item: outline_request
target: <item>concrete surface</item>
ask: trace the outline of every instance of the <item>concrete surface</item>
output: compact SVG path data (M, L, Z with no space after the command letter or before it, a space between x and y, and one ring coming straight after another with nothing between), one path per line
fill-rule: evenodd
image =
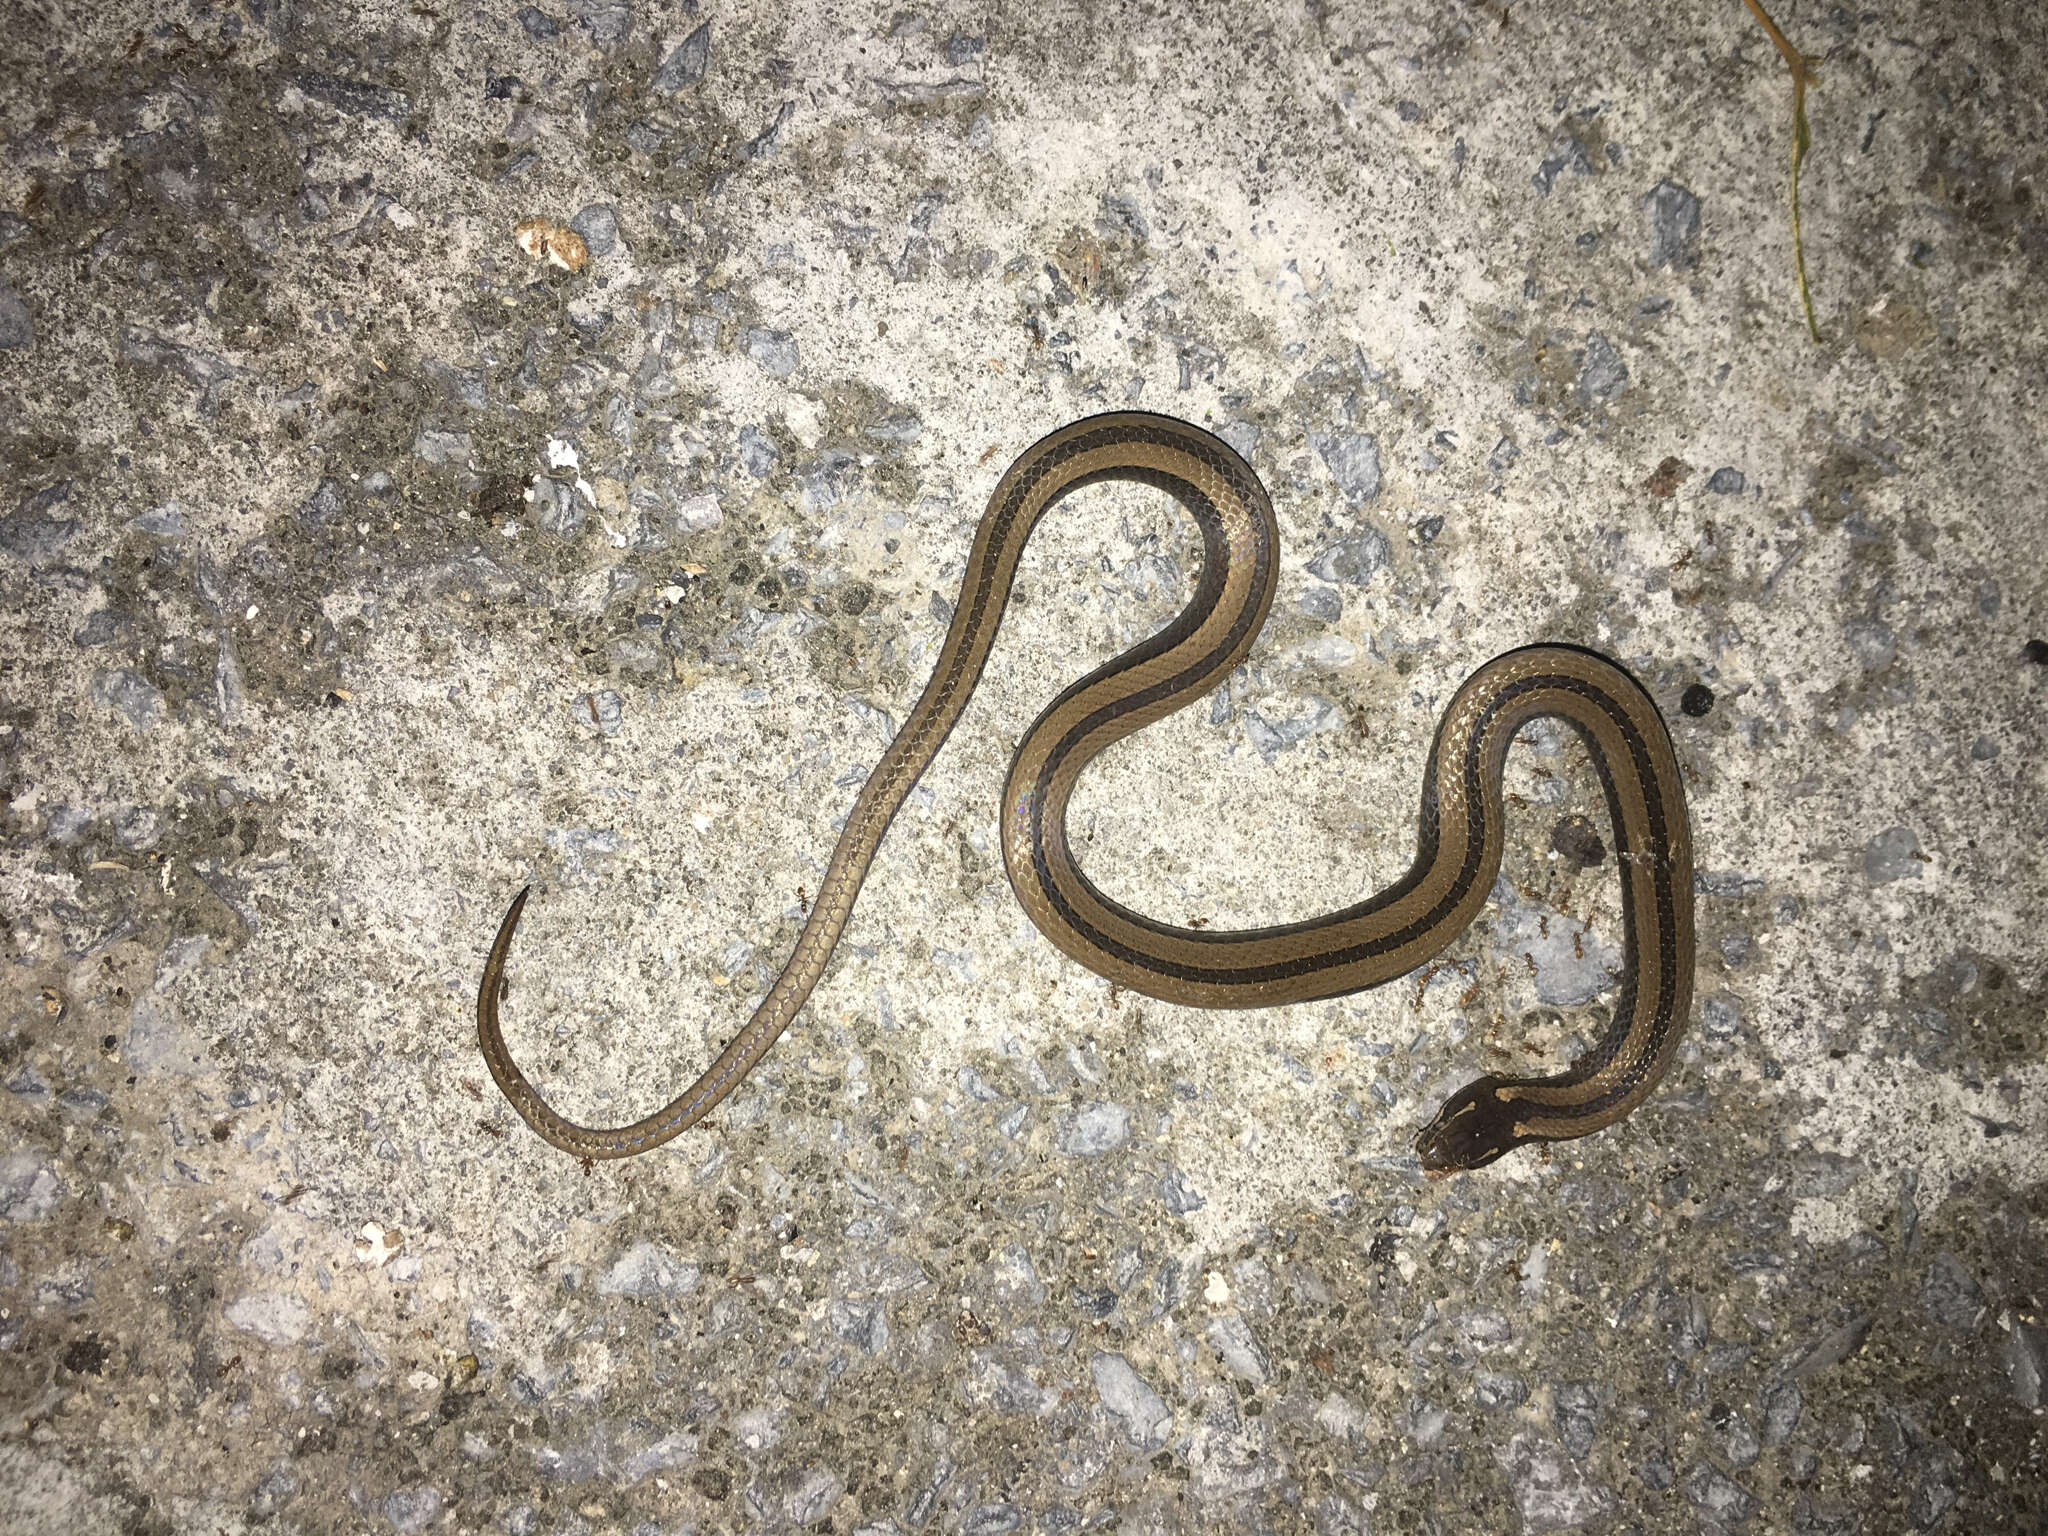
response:
M6 924L0 1218L0 1524L13 1531L645 1531L2038 1531L2048 1517L2042 742L2044 286L2044 23L2034 6L1781 7L1779 21L1824 63L1804 211L1823 345L1807 339L1789 274L1787 74L1741 6L797 7L787 16L589 0L533 6L106 3L14 11L0 47L0 553ZM1599 1027L1619 936L1597 784L1578 750L1537 729L1509 771L1519 807L1499 902L1437 969L1377 994L1265 1013L1204 1016L1109 992L1028 929L999 868L994 803L1014 737L1061 685L1163 622L1192 588L1191 526L1149 492L1091 491L1042 531L989 681L883 852L846 944L803 1020L716 1122L650 1157L588 1171L531 1137L488 1083L469 1013L484 946L514 889L538 880L507 1007L516 1050L568 1113L624 1120L682 1086L780 964L853 789L923 681L983 498L1010 457L1054 425L1131 402L1213 425L1271 485L1290 554L1275 617L1241 678L1093 773L1076 823L1098 880L1148 913L1227 925L1305 916L1385 883L1410 857L1422 752L1448 693L1489 655L1546 636L1597 646L1637 670L1671 718L1701 850L1699 1009L1660 1095L1615 1131L1442 1184L1418 1178L1409 1138L1445 1092L1484 1067L1564 1061ZM538 265L512 235L532 218L575 229Z

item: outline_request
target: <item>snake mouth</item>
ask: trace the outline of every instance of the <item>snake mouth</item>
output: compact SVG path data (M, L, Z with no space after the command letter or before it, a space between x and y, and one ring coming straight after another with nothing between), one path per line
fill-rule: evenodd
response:
M1415 1141L1416 1150L1425 1174L1440 1177L1484 1167L1531 1138L1520 1133L1511 1103L1499 1096L1499 1079L1485 1076L1450 1095Z

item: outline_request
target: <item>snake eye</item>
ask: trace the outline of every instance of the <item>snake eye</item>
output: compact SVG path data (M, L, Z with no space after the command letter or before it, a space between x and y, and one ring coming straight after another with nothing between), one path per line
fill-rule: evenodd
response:
M1449 1096L1415 1143L1424 1173L1438 1176L1485 1167L1528 1138L1519 1136L1511 1106L1496 1094L1497 1078L1482 1078Z

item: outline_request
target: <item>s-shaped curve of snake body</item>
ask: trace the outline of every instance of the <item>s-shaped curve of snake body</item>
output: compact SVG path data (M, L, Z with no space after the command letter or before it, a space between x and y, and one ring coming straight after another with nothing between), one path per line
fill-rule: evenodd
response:
M1220 439L1180 420L1139 412L1082 419L1036 442L1002 476L978 528L950 629L924 693L857 796L790 960L744 1027L697 1081L666 1106L630 1125L605 1130L574 1124L550 1108L509 1055L497 1015L510 948L529 890L515 897L491 948L478 997L479 1042L492 1075L517 1111L543 1139L583 1159L623 1158L652 1150L698 1122L734 1090L790 1024L820 979L890 822L959 719L993 646L1023 549L1044 512L1073 489L1108 480L1136 481L1169 492L1197 521L1203 545L1202 577L1189 605L1165 628L1065 690L1026 733L1011 766L1001 808L1001 840L1011 883L1031 920L1068 956L1119 985L1166 1001L1210 1008L1249 1008L1328 998L1387 983L1428 962L1467 928L1487 899L1503 859L1503 758L1519 727L1538 716L1563 719L1587 742L1605 789L1620 872L1625 949L1620 993L1606 1034L1563 1072L1542 1078L1481 1077L1450 1096L1416 1141L1422 1167L1435 1174L1481 1167L1522 1143L1575 1138L1616 1123L1652 1093L1671 1061L1690 1011L1695 951L1690 827L1679 769L1658 708L1627 671L1593 652L1555 644L1516 649L1483 665L1457 690L1440 721L1423 779L1418 854L1403 877L1359 903L1310 921L1233 932L1165 926L1106 897L1081 871L1067 837L1067 806L1082 767L1111 744L1211 692L1244 660L1269 611L1276 586L1279 530L1256 473Z

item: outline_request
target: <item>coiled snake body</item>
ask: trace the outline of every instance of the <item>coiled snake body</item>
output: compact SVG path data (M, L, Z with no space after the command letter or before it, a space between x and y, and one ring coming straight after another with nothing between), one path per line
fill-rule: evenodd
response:
M1190 603L1167 627L1067 689L1038 719L1017 749L1002 801L1001 840L1011 882L1031 920L1066 954L1114 983L1171 1002L1213 1008L1248 1008L1327 998L1379 985L1411 972L1452 943L1483 907L1501 864L1504 830L1502 761L1519 727L1540 715L1563 719L1589 744L1607 795L1621 880L1625 954L1621 989L1605 1036L1565 1071L1545 1078L1482 1077L1450 1096L1416 1141L1423 1168L1436 1174L1483 1166L1519 1144L1579 1137L1617 1122L1650 1095L1670 1063L1689 1013L1694 964L1691 841L1682 781L1662 719L1646 692L1612 660L1570 646L1538 645L1500 655L1466 679L1444 712L1424 774L1418 854L1407 874L1362 902L1311 921L1235 932L1165 926L1104 896L1079 869L1066 834L1066 809L1081 768L1111 744L1209 693L1242 662L1270 610L1277 578L1278 532L1270 502L1251 467L1211 433L1166 416L1120 412L1079 421L1036 442L1001 478L979 526L944 647L922 696L857 797L791 958L751 1018L698 1081L662 1109L630 1125L605 1130L573 1124L550 1108L510 1057L497 1018L505 968L528 889L516 896L493 943L478 996L479 1043L493 1077L520 1114L543 1139L582 1158L620 1158L652 1150L696 1123L731 1093L787 1027L819 981L888 825L962 713L992 648L1024 545L1043 513L1071 490L1105 480L1131 480L1165 490L1194 516L1203 542L1202 578Z

